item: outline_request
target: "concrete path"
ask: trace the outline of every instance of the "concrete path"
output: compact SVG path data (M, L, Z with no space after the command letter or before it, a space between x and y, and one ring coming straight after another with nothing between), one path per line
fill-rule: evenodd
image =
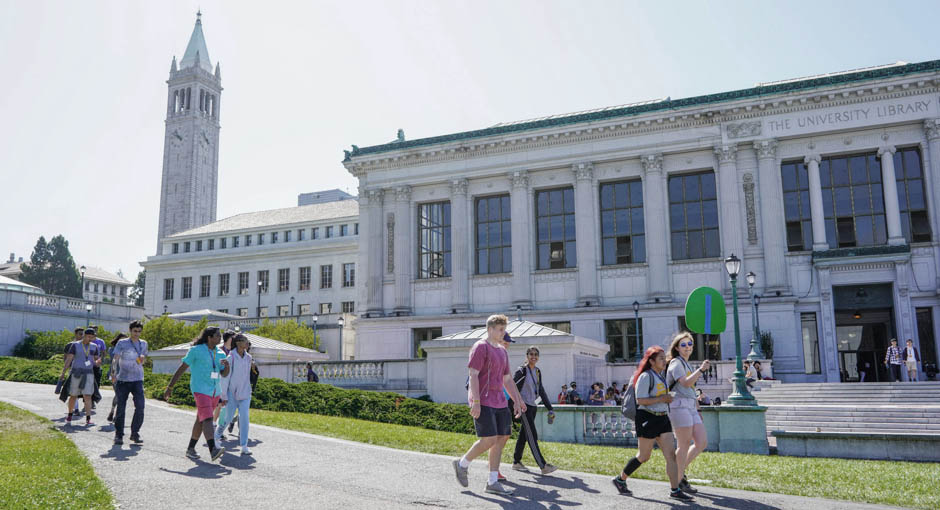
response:
M640 480L630 481L633 497L617 495L608 477L574 472L558 472L550 478L514 472L506 464L502 467L517 495L508 499L483 493L486 466L481 460L472 463L469 490L456 483L449 457L397 450L256 425L251 426L252 457L226 453L217 463L210 462L202 440L197 448L203 460L193 461L184 456L195 413L172 408L158 401L147 401L142 448L126 444L121 447L112 445L114 427L105 420L111 392L103 391L105 397L91 426L64 426L65 410L50 386L0 382L0 399L53 420L89 458L97 474L110 487L121 509L231 508L246 509L334 508L379 510L405 508L503 509L649 509L694 508L766 510L824 508L828 510L875 508L881 507L827 500L703 487L693 505L669 500L667 484ZM134 406L129 402L128 424ZM226 446L237 447L237 442L225 441Z

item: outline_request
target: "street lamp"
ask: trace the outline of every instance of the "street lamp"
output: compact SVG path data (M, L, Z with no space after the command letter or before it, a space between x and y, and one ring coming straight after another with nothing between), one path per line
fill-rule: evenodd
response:
M750 360L758 360L763 358L760 347L760 333L758 319L758 311L759 297L754 293L753 288L756 282L756 276L753 271L749 271L746 276L749 294L751 302L752 322L753 330L752 339L750 343L751 349L746 358Z
M290 299L291 304L290 307L290 315L293 316L294 314L294 305L295 299L296 298L292 297Z
M262 290L263 282L259 280L257 283L258 292L257 293L257 310L256 315L259 321L259 326L260 324L260 312L261 294Z
M313 317L313 325L315 340L316 342L317 336L317 332L318 314L316 311Z
M344 318L341 314L337 320L339 327L339 340L340 356L340 360L344 359L343 354L343 336Z
M756 406L756 399L749 392L745 383L745 376L742 362L736 285L737 285L737 277L741 268L741 261L732 253L729 257L725 259L725 267L730 279L733 310L733 319L736 355L736 369L734 373L734 389L727 401L730 405L741 406Z
M84 277L86 270L86 266L82 265L80 268L81 281L80 288L80 294L83 300L84 298Z
M640 303L637 301L633 301L633 309L635 313L635 332L637 340L637 350L635 356L635 360L639 363L641 360L644 352L643 345L642 337L640 335L638 311L639 313Z
M164 305L163 308L163 315L167 315L168 311L168 309L167 305Z
M86 311L86 327L90 325L90 315L93 308L93 305L90 303L86 303L85 307Z

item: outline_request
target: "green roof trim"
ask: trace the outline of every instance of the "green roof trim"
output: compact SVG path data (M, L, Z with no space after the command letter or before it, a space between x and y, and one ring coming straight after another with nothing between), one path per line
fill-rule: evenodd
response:
M346 155L344 161L349 161L353 157L450 142L537 129L636 115L657 111L663 111L744 99L775 95L818 88L902 76L912 74L940 71L940 59L923 62L861 71L760 86L732 91L658 102L602 111L576 114L554 118L501 126L405 141L399 141L361 148L354 145L351 151L344 151Z
M911 248L908 243L903 245L887 245L865 246L843 248L839 248L813 252L813 258L816 260L825 259L842 258L900 254L906 254L911 252Z

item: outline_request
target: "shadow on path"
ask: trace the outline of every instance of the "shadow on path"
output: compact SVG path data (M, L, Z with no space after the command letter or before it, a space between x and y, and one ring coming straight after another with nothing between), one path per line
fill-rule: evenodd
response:
M470 490L461 491L462 493L488 502L500 505L503 509L542 510L559 510L563 507L571 507L582 506L580 502L561 500L559 491L554 489L548 491L527 485L518 485L511 482L503 482L504 485L515 487L515 493L511 496L500 496L483 493L479 494Z
M109 458L118 461L126 461L137 455L140 450L139 445L128 449L124 449L119 445L112 445L110 450L100 455L101 458Z
M255 469L255 464L256 462L253 456L247 455L242 455L237 452L224 454L220 460L220 464L226 467L241 470L250 470Z
M585 484L582 478L576 476L569 478L571 479L552 476L542 476L537 474L529 473L534 475L531 481L540 486L554 487L559 489L570 490L578 490L592 494L599 494L601 491L592 488Z
M161 467L158 470L168 473L181 475L189 477L204 479L220 479L224 476L230 474L231 470L222 465L216 464L212 464L197 460L196 465L186 471L177 471Z
M746 499L705 493L701 491L695 495L697 501L706 500L710 500L713 508L743 509L752 510L779 510L779 507L769 505Z

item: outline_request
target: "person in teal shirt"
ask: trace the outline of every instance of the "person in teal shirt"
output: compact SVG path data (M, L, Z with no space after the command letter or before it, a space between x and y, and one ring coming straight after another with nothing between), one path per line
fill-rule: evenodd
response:
M222 395L220 383L222 377L226 377L229 372L229 363L224 353L219 347L222 337L220 329L216 327L206 327L183 358L179 367L174 374L164 393L164 400L168 401L173 387L187 369L191 371L190 386L196 404L197 414L188 448L186 452L187 456L194 459L198 458L195 446L201 433L205 436L212 460L217 460L224 452L224 448L216 444L214 437L213 423L213 412L221 400L227 398Z

